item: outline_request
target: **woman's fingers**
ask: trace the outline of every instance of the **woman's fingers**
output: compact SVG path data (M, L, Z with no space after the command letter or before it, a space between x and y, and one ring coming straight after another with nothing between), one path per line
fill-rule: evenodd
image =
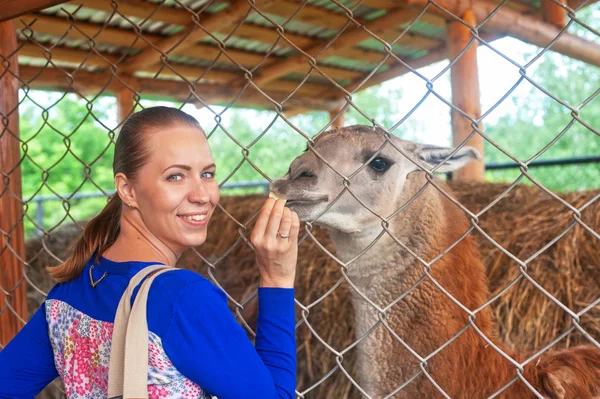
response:
M271 211L268 223L266 229L264 233L264 237L269 238L273 237L277 237L284 211L285 204L286 200L277 200L274 206Z
M276 203L276 200L272 198L268 198L263 205L260 211L254 226L251 237L253 241L264 236L271 214L271 212L274 207Z
M289 238L292 242L296 243L298 242L300 223L299 218L296 212L292 211L290 211L291 215L291 221L290 238ZM290 208L285 208L288 209Z
M280 225L278 229L279 238L284 238L284 240L286 235L289 239L290 235L290 232L292 228L292 212L289 208L285 207L283 211L283 213Z
M289 288L294 286L298 249L297 242L299 227L299 220L297 214L285 206L285 200L278 200L268 199L259 214L253 230L251 240L254 247L257 263L261 276L261 287L272 287Z

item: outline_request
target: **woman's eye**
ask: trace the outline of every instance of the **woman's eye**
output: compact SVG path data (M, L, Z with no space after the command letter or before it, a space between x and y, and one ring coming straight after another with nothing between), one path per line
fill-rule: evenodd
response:
M215 171L210 171L212 172L204 172L202 175L202 177L206 178L210 178L211 179L215 177L216 173Z
M183 176L180 174L172 174L167 177L168 182L169 181L179 181L183 179Z
M370 167L373 169L378 172L383 172L390 168L390 164L386 159L377 157L372 162L371 160Z

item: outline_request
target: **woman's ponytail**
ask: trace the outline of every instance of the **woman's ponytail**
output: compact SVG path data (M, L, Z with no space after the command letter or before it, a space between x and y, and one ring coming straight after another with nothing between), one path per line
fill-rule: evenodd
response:
M120 221L122 202L119 196L115 193L101 212L86 224L82 237L75 244L71 254L64 264L54 267L48 267L47 269L51 276L59 282L65 282L75 279L81 272L87 263L94 254L99 255L115 242L120 230Z

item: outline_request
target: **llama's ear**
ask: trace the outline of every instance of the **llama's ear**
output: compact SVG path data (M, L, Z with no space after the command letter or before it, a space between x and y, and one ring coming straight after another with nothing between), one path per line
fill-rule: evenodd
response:
M430 170L435 167L441 164L441 166L435 171L443 173L450 172L460 169L471 161L482 160L482 158L478 150L473 147L465 146L452 155L451 154L456 149L452 148L429 146L419 146L416 151L417 159L425 167Z

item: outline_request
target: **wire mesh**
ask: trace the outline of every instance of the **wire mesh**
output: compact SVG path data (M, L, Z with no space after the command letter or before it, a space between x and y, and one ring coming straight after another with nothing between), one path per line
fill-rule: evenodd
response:
M0 314L10 313L23 325L29 315L20 314L12 304L18 287L26 285L30 315L39 305L53 284L35 264L61 262L67 242L79 233L85 222L71 210L79 192L92 185L109 197L109 193L93 171L108 157L122 122L148 98L170 98L182 107L190 103L212 113L214 125L207 133L218 154L220 140L230 140L241 154L240 162L219 182L222 188L248 165L267 181L273 179L251 155L275 123L284 123L342 183L339 194L326 208L349 196L381 221L381 230L373 241L351 257L338 255L313 222L305 222L300 254L305 262L327 258L332 284L297 300L299 352L306 357L301 365L296 397L399 397L425 391L425 397L453 397L446 391L476 353L454 353L454 369L440 371L430 366L466 339L497 352L501 358L468 387L492 382L499 363L511 375L487 397L502 397L519 385L534 397L544 398L526 377L525 369L570 335L577 333L598 349L600 337L588 332L581 319L600 304L600 288L596 299L584 304L565 303L563 292L554 292L537 281L529 266L572 230L583 229L592 246L597 246L600 235L586 218L586 210L599 202L600 194L574 204L547 188L530 171L530 166L575 126L584 126L591 135L600 136L599 128L591 126L580 114L600 93L597 88L579 104L569 104L528 75L533 65L550 50L559 49L573 24L586 30L590 41L598 40L599 32L577 16L585 5L548 0L546 5L566 14L565 26L543 25L555 37L524 65L494 47L498 21L520 15L515 25L541 21L538 8L521 2L473 2L477 24L466 22L463 9L447 0L414 1L411 7L401 7L391 1L262 1L242 0L227 2L185 1L87 0L54 7L17 19L19 74L9 54L2 54L2 75L10 75L20 83L20 103L34 104L45 123L35 132L12 131L4 114L3 136L18 140L21 153L19 164L29 163L40 172L40 185L26 198L7 189L16 169L3 170L3 200L16 201L25 211L10 231L1 231L4 238L2 252L19 258L17 285L0 287L4 298ZM479 137L519 165L519 176L478 213L469 209L435 177L440 165L428 170L414 163L427 177L424 187L387 216L361 199L360 188L351 182L385 151L411 159L411 154L391 137L431 96L439 99L457 119L468 121L470 132L443 161L451 160L470 139ZM552 140L528 159L521 160L483 131L484 120L519 87L529 84L569 111L572 119ZM516 191L521 181L528 181L547 194L570 223L528 258L522 260L482 226L482 220L500 202ZM563 312L571 325L533 352L524 355L506 350L480 323L503 296L527 283ZM260 204L244 215L233 211L237 198L220 205L221 217L231 224L228 246L192 250L181 263L202 272L227 293L232 310L251 336L255 335L251 312L256 306L256 275L234 283L224 272L249 251L248 236ZM439 81L476 46L488 48L519 71L521 77L491 108L477 116L464 110L436 90ZM509 258L516 274L510 284L500 287L474 307L455 297L448 282L437 278L434 269L476 234L493 250ZM395 237L391 219L404 215L426 190L438 192L458 209L471 225L431 259L426 259L409 237ZM383 143L358 169L346 175L333 166L336 162L319 152L318 137L341 121L350 109L366 118L380 132ZM420 78L427 91L403 117L386 127L354 101L359 91L403 73ZM380 294L351 275L350 270L383 244L386 251L402 253L403 261L414 264L415 275L408 287L398 283L382 304ZM414 314L436 311L414 301L425 289L437 298L446 298L464 317L464 324L444 337L424 336L424 346L410 334L427 332L433 326L407 326L398 323L405 311ZM326 330L315 328L316 318L340 321L331 314L319 313L319 308L343 289L349 292L356 317L369 315L359 328L348 321L346 337L333 336ZM244 144L223 120L233 107L250 105L274 111L273 120ZM465 47L431 79L417 68L449 57L443 38L447 24L458 23L471 35ZM103 151L83 158L75 142L86 118L91 118L105 133ZM55 107L68 100L67 92L76 94L78 104L86 104L80 125L58 126L49 118ZM61 136L65 149L61 158L49 164L30 156L32 146L43 145L43 127ZM53 179L63 159L76 158L83 182L72 192L64 194ZM65 216L46 227L32 209L44 193L53 195L63 208ZM331 121L310 131L294 122L291 116L309 109L330 111ZM122 102L117 127L109 126L94 106L116 92ZM11 236L28 222L39 245L22 258ZM44 105L30 92L35 89L55 90L62 94ZM60 397L60 380L46 397ZM327 356L318 371L313 358ZM332 306L343 301L337 296Z

